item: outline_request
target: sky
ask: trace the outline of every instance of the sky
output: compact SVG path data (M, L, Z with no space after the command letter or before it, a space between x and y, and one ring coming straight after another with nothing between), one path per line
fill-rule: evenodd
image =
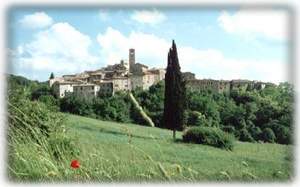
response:
M30 79L42 81L47 80L52 72L57 76L82 72L86 70L95 70L110 64L119 63L121 59L128 60L128 54L129 48L134 48L136 52L136 61L150 67L165 68L167 64L167 54L174 38L177 45L179 62L182 71L189 71L195 73L198 79L221 79L225 80L240 79L246 79L277 83L289 80L288 70L291 65L289 58L290 37L289 32L289 12L284 9L252 9L234 8L230 9L214 8L206 9L202 8L154 8L150 7L144 8L140 7L136 8L61 8L57 7L47 8L36 8L14 8L10 9L7 20L9 37L7 47L10 67L7 72L24 76Z

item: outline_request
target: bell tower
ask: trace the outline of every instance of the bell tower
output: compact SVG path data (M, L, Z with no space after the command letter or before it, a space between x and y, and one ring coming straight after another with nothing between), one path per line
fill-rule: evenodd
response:
M129 67L131 73L132 71L132 69L135 63L135 49L131 48L130 50L129 48Z

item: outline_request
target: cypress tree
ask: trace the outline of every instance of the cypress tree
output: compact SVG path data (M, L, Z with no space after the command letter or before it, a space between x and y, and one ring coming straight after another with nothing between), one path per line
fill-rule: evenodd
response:
M52 71L49 78L49 79L53 79L54 77L54 73Z
M184 115L186 98L185 100L185 82L183 81L178 58L176 45L173 39L172 46L169 51L168 55L168 59L167 70L165 76L165 89L164 112L164 126L169 129L173 130L173 138L176 139L176 130L182 130L184 123L185 119Z

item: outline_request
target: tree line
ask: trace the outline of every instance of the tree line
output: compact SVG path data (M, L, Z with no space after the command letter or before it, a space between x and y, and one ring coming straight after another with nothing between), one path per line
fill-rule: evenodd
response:
M292 144L293 130L293 116L294 92L291 84L286 82L278 85L269 86L261 90L249 89L245 90L239 89L234 89L227 93L217 93L210 90L194 91L186 89L186 109L183 116L184 126L181 130L186 127L193 126L201 126L216 127L221 129L234 135L238 140L252 142L258 141L273 142L284 144ZM86 97L79 97L72 94L68 95L63 98L56 98L47 83L40 83L28 80L22 77L10 75L9 78L9 84L14 85L31 100L36 100L45 103L50 110L66 112L99 119L121 122L130 122L145 125L145 121L135 109L125 92L119 92L112 96ZM164 128L168 128L163 119L165 92L165 82L162 81L157 84L153 85L147 90L138 89L131 91L148 116L150 116L156 127Z

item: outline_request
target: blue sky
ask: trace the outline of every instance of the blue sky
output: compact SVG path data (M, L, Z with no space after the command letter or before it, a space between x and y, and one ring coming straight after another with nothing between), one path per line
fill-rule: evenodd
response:
M57 77L64 74L77 73L87 70L98 69L109 64L119 63L121 59L128 60L128 48L136 48L136 60L151 67L166 67L167 53L173 39L175 39L178 48L180 64L183 71L190 71L196 74L197 78L230 79L244 79L268 81L276 83L288 80L287 72L289 63L288 59L289 51L288 20L289 13L283 9L274 10L268 9L251 10L247 9L196 9L178 8L174 9L168 8L94 8L90 9L70 8L15 8L10 10L8 17L9 42L8 46L11 68L8 72L43 81L47 79L52 71Z

